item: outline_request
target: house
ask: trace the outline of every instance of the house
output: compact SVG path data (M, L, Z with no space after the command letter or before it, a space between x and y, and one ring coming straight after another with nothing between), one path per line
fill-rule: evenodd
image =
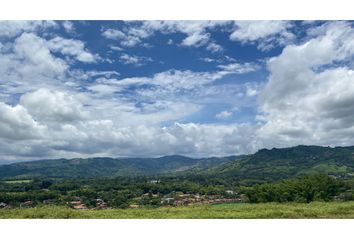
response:
M80 201L73 201L69 203L74 209L84 210L87 209L86 205L84 204Z
M234 193L234 191L230 190L226 190L226 193L230 195L233 195Z
M74 205L73 208L75 209L82 210L86 210L87 208L85 204L81 204L77 205Z
M131 208L139 208L139 205L135 204L132 204L128 206Z
M150 180L149 183L153 184L157 184L160 183L160 180Z
M6 208L8 205L6 203L2 202L0 204L0 208Z
M142 195L144 196L142 197L149 197L156 198L160 196L159 193L155 194L151 193L146 193Z
M102 208L107 208L107 203L103 200L98 198L97 200L96 198L96 204L97 208L104 209Z
M185 194L183 193L176 196L179 198L183 198L181 199L185 198L188 198L192 195L190 194Z
M162 204L174 204L175 203L175 199L170 197L164 197L166 198L162 198L161 203Z
M20 207L32 207L34 203L32 202L34 201L28 200L30 201L26 201L20 204Z

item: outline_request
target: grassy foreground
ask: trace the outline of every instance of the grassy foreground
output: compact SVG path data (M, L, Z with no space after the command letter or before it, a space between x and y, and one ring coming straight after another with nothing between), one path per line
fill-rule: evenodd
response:
M0 218L6 219L13 218L17 219L30 218L36 219L39 218L49 219L53 218L66 219L71 218L75 219L80 218L87 219L91 218L96 219L106 218L107 219L198 219L242 218L240 219L251 218L342 218L347 218L354 219L354 202L314 202L309 204L297 203L293 203L281 204L277 203L247 204L245 203L239 204L200 205L177 207L146 208L134 209L118 209L96 210L75 210L67 207L51 206L45 206L34 208L18 209L0 209Z

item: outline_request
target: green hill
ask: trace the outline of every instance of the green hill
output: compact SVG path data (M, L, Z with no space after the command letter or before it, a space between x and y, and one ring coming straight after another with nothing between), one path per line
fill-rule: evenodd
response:
M228 158L213 158L197 159L174 155L157 158L94 158L80 159L82 158L72 159L42 160L9 164L0 166L0 178L15 178L19 179L24 178L42 177L61 178L79 178L96 177L119 176L157 175L155 174L175 173L193 168L205 168L220 164L231 160Z
M338 176L352 176L354 172L354 147L337 147L333 148L329 147L311 146L296 146L298 147L284 148L280 149L274 148L269 150L265 149L260 150L254 154L245 156L239 160L225 163L211 168L207 170L207 174L225 178L247 182L253 182L275 181L283 179L290 178L302 175L318 173L322 174Z

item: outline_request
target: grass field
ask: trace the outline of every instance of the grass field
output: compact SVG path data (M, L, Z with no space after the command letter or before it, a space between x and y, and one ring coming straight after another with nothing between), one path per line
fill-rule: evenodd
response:
M13 218L18 219L29 218L38 219L36 218L47 219L55 218L64 219L72 218L75 219L79 218L88 219L179 219L234 219L260 218L264 219L273 218L345 218L354 219L354 201L350 202L315 202L308 204L298 203L278 204L280 203L246 204L247 203L235 204L200 205L177 207L146 208L134 209L117 209L95 210L75 210L67 207L51 206L45 206L33 208L0 209L0 218L5 219Z

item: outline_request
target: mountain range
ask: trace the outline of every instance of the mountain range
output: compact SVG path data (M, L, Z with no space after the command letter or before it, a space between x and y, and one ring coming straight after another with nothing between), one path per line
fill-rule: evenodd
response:
M176 155L154 158L86 158L42 160L14 163L0 166L0 178L29 178L38 177L61 178L81 178L104 177L127 176L139 176L143 175L148 176L159 174L163 174L183 172L189 169L204 169L221 164L236 158L237 157L209 158L204 158L200 159L192 158Z
M0 178L4 179L41 177L58 178L82 178L103 177L126 176L148 176L164 174L194 174L208 176L227 178L240 181L274 181L306 174L319 173L329 175L353 175L354 171L354 146L346 147L295 146L297 147L284 148L262 149L254 154L237 156L202 158L191 158L177 155L154 158L89 158L83 159L79 158L71 159L42 160L14 163L0 166Z

